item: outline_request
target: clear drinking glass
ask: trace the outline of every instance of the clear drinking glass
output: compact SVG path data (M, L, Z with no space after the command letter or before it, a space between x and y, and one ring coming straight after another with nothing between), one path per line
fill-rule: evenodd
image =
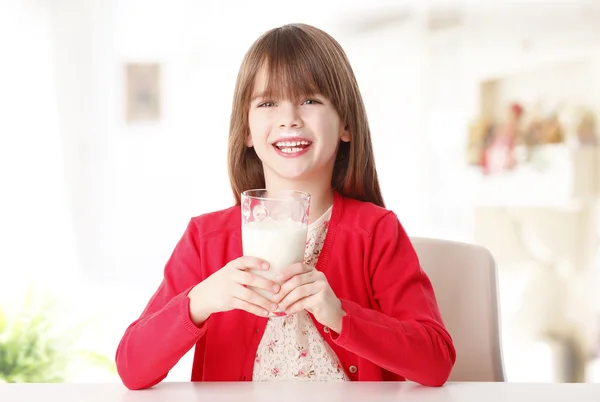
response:
M276 282L275 279L282 269L295 263L303 262L307 234L310 203L310 194L303 192L290 190L270 191L263 189L247 190L241 194L242 230L243 255L256 257L267 261L270 265L270 269L266 271L250 270L255 274ZM273 293L261 289L251 288L270 300ZM270 314L278 317L286 314L282 312L276 312Z

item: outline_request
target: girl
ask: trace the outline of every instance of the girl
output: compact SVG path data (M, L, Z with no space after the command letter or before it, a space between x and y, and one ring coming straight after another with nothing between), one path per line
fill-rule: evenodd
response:
M117 368L124 385L131 389L149 388L160 382L187 351L196 346L191 381L258 381L283 380L356 381L413 381L430 386L440 386L446 382L456 358L453 343L443 324L430 281L421 268L415 252L395 214L385 209L378 183L366 113L354 74L340 45L330 35L310 25L296 24L272 29L257 40L246 54L239 72L234 95L229 138L229 173L236 206L193 218L166 265L162 283L139 318L127 328L116 353ZM305 262L288 267L275 283L250 273L249 269L268 269L268 263L242 255L240 193L255 188L300 190L312 194ZM289 314L284 318L267 318L268 313L281 308ZM264 298L248 287L258 287L273 295Z

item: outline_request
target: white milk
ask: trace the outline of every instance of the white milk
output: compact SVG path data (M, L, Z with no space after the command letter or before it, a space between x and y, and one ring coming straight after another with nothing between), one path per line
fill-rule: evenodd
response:
M242 225L242 234L243 252L245 256L251 256L263 259L271 264L269 271L262 271L252 270L253 273L274 281L282 269L296 263L303 261L307 234L307 225L289 220L276 221L270 218L267 218L261 222L250 222ZM261 289L253 289L258 293L270 299L272 292L266 292Z

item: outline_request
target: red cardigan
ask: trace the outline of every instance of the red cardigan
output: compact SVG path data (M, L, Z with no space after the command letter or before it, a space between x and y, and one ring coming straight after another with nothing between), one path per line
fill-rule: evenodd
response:
M455 351L451 337L444 327L430 281L421 268L417 256L407 235L394 213L369 203L346 198L336 193L327 235L316 268L325 273L329 283L346 313L339 336L315 321L316 327L337 355L352 381L402 381L406 379L430 386L442 386L447 379L455 361ZM232 260L242 255L240 206L235 207L192 218L165 267L163 280L140 317L127 328L116 352L116 366L124 385L132 390L153 387L165 378L172 367L195 345L195 353L191 381L251 381L256 351L268 320L240 310L214 314L198 328L190 319L188 293L192 287Z

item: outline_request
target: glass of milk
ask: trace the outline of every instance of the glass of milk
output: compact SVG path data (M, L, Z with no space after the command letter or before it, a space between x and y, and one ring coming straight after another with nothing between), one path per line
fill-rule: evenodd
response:
M303 262L306 243L310 202L310 194L303 192L290 190L270 191L262 189L244 191L241 195L242 229L243 255L256 257L269 262L271 268L267 271L250 270L255 274L274 281L282 269L296 263ZM253 290L271 300L272 293L262 289L252 288ZM286 314L282 312L276 312L271 314L279 317Z

